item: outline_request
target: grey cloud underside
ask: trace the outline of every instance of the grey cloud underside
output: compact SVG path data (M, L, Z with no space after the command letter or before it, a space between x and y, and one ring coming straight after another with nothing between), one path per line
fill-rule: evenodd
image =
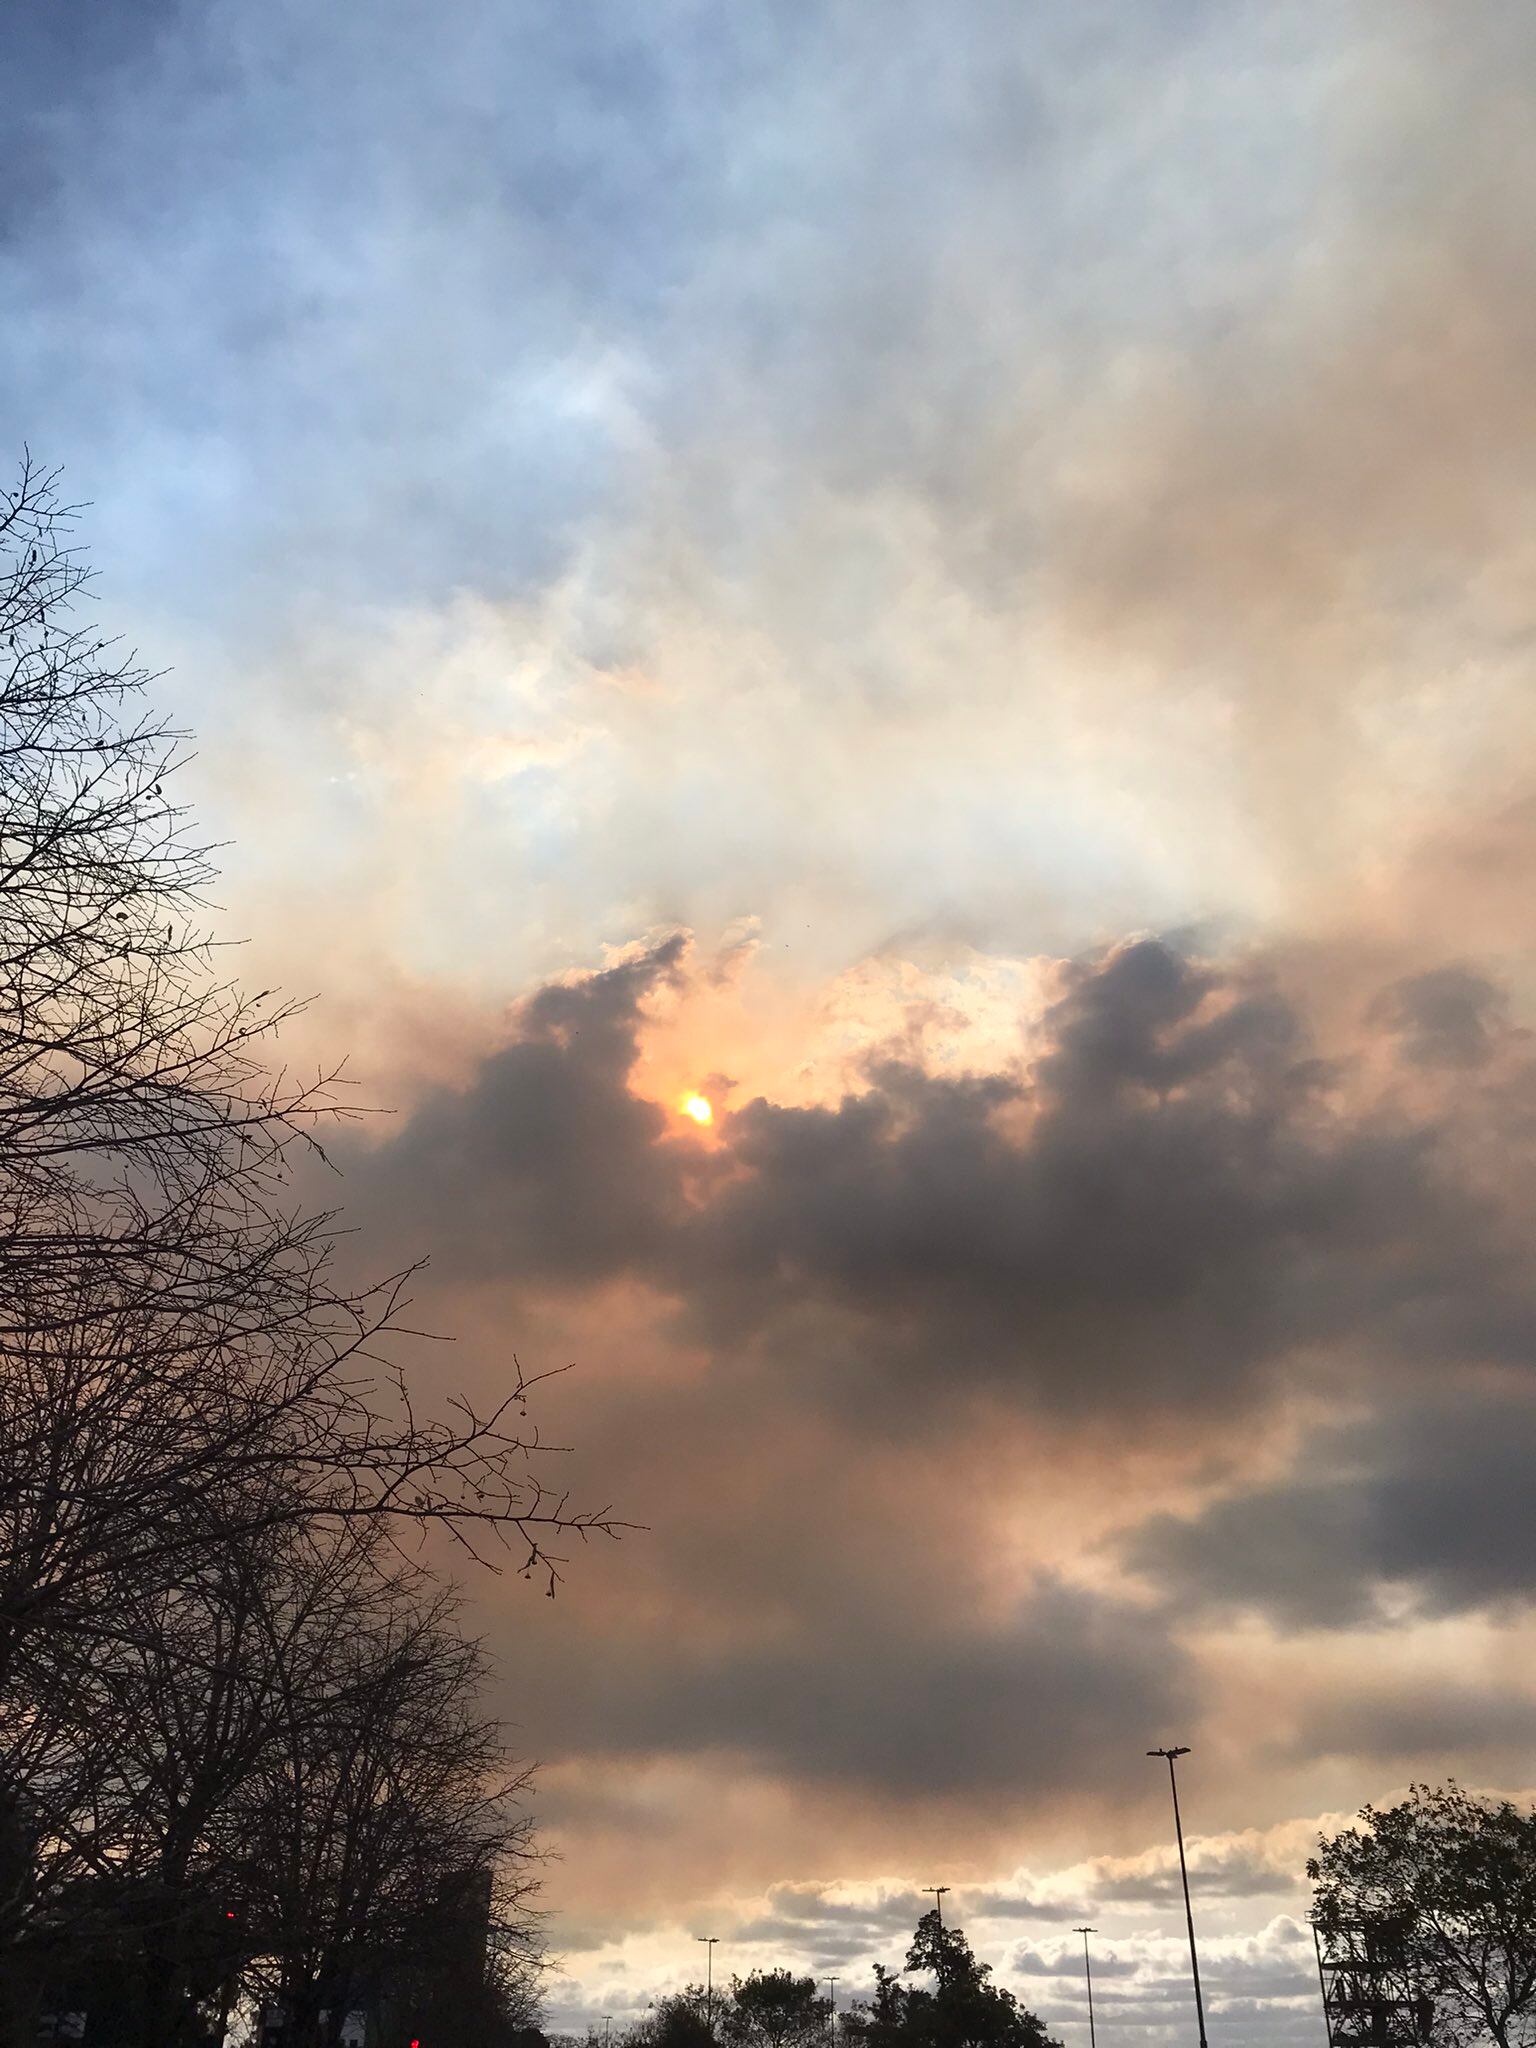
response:
M976 1890L967 1893L967 1911L972 1917L1006 1921L1019 1920L1053 1922L1080 1922L1088 1909L1085 1900L1047 1901L1014 1894Z
M1384 1024L1397 1035L1408 1058L1426 1067L1473 1068L1483 1066L1492 1055L1499 1037L1507 1030L1505 994L1482 975L1462 965L1452 964L1429 970L1401 980L1384 991L1373 1009L1373 1020Z
M895 1964L910 1941L912 1931L928 1904L921 1891L888 1892L875 1905L828 1898L805 1888L786 1885L769 1888L769 1912L735 1922L730 1931L731 1944L771 1944L782 1953L806 1957L821 1966L868 1962L882 1955ZM970 1916L952 1897L949 1911L963 1920Z
M1053 1957L1047 1957L1030 1945L1016 1949L1009 1961L1011 1969L1021 1976L1037 1978L1066 1978L1076 1981L1083 1977L1082 1955L1066 1948ZM1093 1963L1095 1983L1128 1979L1136 1974L1139 1965L1133 1960L1102 1954Z
M959 1793L1049 1796L1086 1777L1136 1788L1145 1732L1189 1712L1193 1698L1189 1669L1154 1616L1047 1581L1003 1623L964 1613L905 1612L898 1599L846 1612L840 1626L806 1630L761 1646L711 1646L688 1640L628 1645L605 1660L600 1683L572 1685L557 1674L533 1674L532 1684L561 1684L563 1732L579 1754L727 1753L760 1770L800 1780L881 1789L898 1798L944 1798Z
M719 1150L704 1149L657 1106L631 1095L637 1039L651 991L688 975L681 938L618 966L537 992L467 1087L427 1098L394 1141L353 1161L350 1184L370 1222L436 1246L446 1279L552 1302L613 1278L644 1282L711 1357L711 1428L692 1456L753 1475L701 1541L682 1502L646 1503L660 1545L689 1584L737 1588L741 1610L707 1630L613 1635L596 1670L555 1653L519 1683L559 1727L563 1753L616 1756L717 1754L792 1782L882 1788L893 1797L1049 1797L1070 1785L1140 1792L1140 1753L1199 1704L1178 1625L1211 1602L1263 1606L1288 1625L1368 1619L1378 1579L1411 1582L1441 1609L1522 1597L1536 1564L1523 1503L1536 1426L1528 1389L1532 1301L1506 1225L1464 1178L1444 1122L1486 1064L1457 1055L1434 1065L1452 1092L1435 1114L1354 1110L1295 1007L1257 971L1203 963L1145 939L1070 968L1028 1063L962 1081L887 1063L834 1108L791 1108L758 1099L723 1120ZM874 1574L832 1522L759 1496L759 1468L782 1456L778 1421L809 1401L851 1460L877 1435L909 1444L915 1493L946 1480L945 1428L968 1399L1073 1415L1113 1404L1155 1420L1259 1403L1306 1354L1330 1349L1393 1419L1332 1436L1301 1482L1248 1491L1191 1522L1163 1518L1133 1536L1129 1561L1165 1604L1140 1610L1046 1583L1006 1623L956 1610L934 1578L904 1591L897 1549ZM1453 1722L1485 1751L1525 1709L1485 1729L1462 1700L1408 1702L1370 1733L1371 1700L1342 1698L1297 1734L1298 1752L1422 1753ZM1425 1029L1465 1017L1464 985L1442 984L1429 1005L1403 990L1371 1009L1372 1053L1425 1072ZM1238 1857L1201 1875L1213 1894L1259 1897L1281 1880ZM1127 1878L1121 1904L1168 1904L1170 1876ZM796 1499L801 1475L784 1467L781 1500ZM1049 1730L1048 1758L1021 1733Z
M675 1302L681 1327L721 1357L812 1380L829 1401L948 1391L1069 1408L1243 1401L1302 1347L1332 1344L1415 1366L1525 1361L1536 1338L1536 1304L1510 1242L1447 1160L1437 1119L1341 1107L1337 1071L1316 1057L1296 1009L1254 972L1207 967L1154 940L1137 941L1072 970L1030 1065L964 1080L885 1063L834 1107L787 1107L758 1098L723 1120L724 1148L711 1156L668 1131L674 1120L628 1089L642 1009L650 984L681 971L676 940L636 963L539 994L524 1007L516 1040L487 1059L468 1088L430 1097L395 1141L353 1168L362 1209L436 1251L452 1277L550 1287L627 1275ZM1403 997L1376 1034L1419 1062L1426 1018Z
M1191 1880L1204 1898L1245 1899L1294 1890L1298 1877L1296 1868L1278 1863L1241 1839L1195 1842L1188 1855ZM1105 1905L1170 1905L1182 1897L1179 1870L1171 1863L1160 1869L1132 1873L1112 1872L1100 1875L1094 1887L1095 1903Z
M1277 1760L1326 1757L1366 1760L1423 1776L1464 1773L1470 1768L1511 1782L1527 1770L1536 1730L1536 1696L1507 1680L1490 1683L1475 1676L1464 1680L1375 1680L1365 1673L1302 1713L1287 1740L1272 1747Z
M732 1931L742 1941L776 1941L791 1949L820 1944L824 1951L834 1945L845 1954L872 1954L905 1944L919 1917L928 1909L925 1895L919 1890L886 1892L875 1905L827 1897L810 1888L787 1885L770 1888L768 1914L740 1924ZM1048 1924L1081 1921L1087 1908L1084 1901L1038 1900L979 1887L954 1886L947 1909L958 1924L1023 1920Z
M1159 1517L1136 1532L1125 1553L1130 1566L1184 1601L1220 1608L1261 1610L1287 1626L1353 1628L1399 1615L1405 1595L1428 1615L1536 1599L1536 1528L1527 1509L1532 1472L1536 1469L1536 1415L1526 1398L1508 1392L1418 1402L1312 1441L1299 1462L1307 1475L1218 1502L1196 1518ZM1424 1721L1423 1706L1406 1705L1406 1712Z
M660 1262L681 1219L682 1175L664 1139L668 1119L659 1106L633 1097L625 1084L635 1057L635 1033L643 998L675 970L685 946L680 938L663 943L639 961L539 992L523 1006L518 1040L485 1060L472 1087L463 1093L439 1092L420 1106L397 1141L351 1169L360 1207L397 1233L426 1230L443 1271L478 1278L530 1277L555 1286L613 1276Z

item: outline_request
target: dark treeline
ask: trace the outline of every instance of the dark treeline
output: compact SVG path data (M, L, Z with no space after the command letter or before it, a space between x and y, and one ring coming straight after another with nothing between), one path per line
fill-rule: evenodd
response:
M401 1535L435 1525L479 1557L497 1546L553 1590L557 1534L611 1526L546 1491L534 1472L520 1379L498 1412L414 1410L391 1352L409 1276L352 1289L338 1277L333 1216L305 1211L292 1184L339 1110L332 1076L301 1083L268 1067L268 1044L289 1008L223 977L206 923L211 854L172 792L182 738L143 709L145 672L94 629L69 509L30 461L0 503L0 2048L35 2039L40 2016L86 2012L86 2047L185 2048L216 2039L238 2001L269 2001L294 2048L334 2042L349 2010L371 2008L376 2036L492 2043L529 2017L537 1950L524 1779L479 1706L484 1666L442 1586L411 1563Z
M868 2003L854 2002L835 2017L835 2038L849 2048L1059 2048L1036 2015L1020 2005L1012 1993L991 1983L991 1967L977 1961L961 1928L944 1926L937 1910L930 1910L919 1922L905 1961L905 1972L929 1981L903 1985L902 1972L875 1965L876 1993ZM834 2033L834 2010L813 1976L778 1970L733 1978L729 1987L711 1993L698 1984L660 2001L622 2035L623 2048L826 2048Z

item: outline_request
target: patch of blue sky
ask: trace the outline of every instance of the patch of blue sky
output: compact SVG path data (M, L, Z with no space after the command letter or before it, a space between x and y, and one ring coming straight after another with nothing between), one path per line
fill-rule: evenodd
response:
M139 59L71 77L52 127L47 199L11 240L5 424L72 454L111 495L136 495L141 439L223 443L213 467L245 469L244 517L292 535L291 575L303 582L317 527L333 533L323 579L424 595L456 580L516 583L550 576L571 526L622 495L621 464L594 419L547 406L551 384L617 352L648 367L647 402L662 441L732 431L732 414L756 411L786 451L809 432L834 463L845 442L910 471L933 436L978 430L1000 365L1096 331L1121 343L1230 300L1234 267L1264 266L1313 205L1315 82L1303 52L1277 79L1272 57L1289 9L1002 7L788 10L502 8L465 2L427 32L416 7L321 11L227 4L158 22ZM207 530L210 507L192 496L183 516ZM435 519L408 518L424 495Z

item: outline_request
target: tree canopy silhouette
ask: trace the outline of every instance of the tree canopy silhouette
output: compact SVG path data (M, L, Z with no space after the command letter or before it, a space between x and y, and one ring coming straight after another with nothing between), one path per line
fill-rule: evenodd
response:
M0 502L0 2048L32 2041L40 2012L90 2008L90 2038L113 2048L217 2048L235 1998L271 1995L287 2013L287 2048L332 2048L349 2005L416 2013L476 2048L494 2048L529 2019L537 1936L525 1774L477 1704L486 1666L443 1587L401 1549L404 1536L435 1526L480 1558L496 1544L554 1591L558 1537L617 1527L546 1485L522 1369L508 1356L504 1399L487 1413L454 1399L420 1412L400 1357L410 1273L356 1287L339 1276L336 1215L296 1199L297 1168L325 1162L326 1127L344 1111L335 1073L297 1081L269 1056L293 1005L223 974L208 915L215 854L174 792L186 739L143 707L149 674L92 624L86 569L55 476L26 459Z
M818 1996L815 1979L782 1969L734 1978L719 2017L719 2036L735 2048L825 2048L830 2016L829 2001Z
M711 2048L717 2039L714 2027L714 2013L720 2002L720 1993L708 1999L704 1985L698 1984L659 1999L626 2033L624 2039L634 2048Z
M855 2004L841 2017L840 2032L862 2048L1057 2048L1042 2022L1008 1991L991 1982L991 1967L977 1960L960 1927L945 1927L936 1907L921 1917L906 1958L906 1971L932 1976L932 1987L902 1984L899 1974L876 1965L876 1992L869 2004Z
M1377 1940L1397 1958L1431 2012L1430 2040L1449 2048L1491 2038L1498 2048L1530 2048L1536 2041L1536 1810L1523 1811L1511 1802L1474 1796L1452 1781L1444 1786L1414 1785L1406 1799L1389 1808L1363 1807L1361 1825L1320 1840L1320 1854L1307 1865L1314 1888L1314 1919L1324 1937L1355 1933Z

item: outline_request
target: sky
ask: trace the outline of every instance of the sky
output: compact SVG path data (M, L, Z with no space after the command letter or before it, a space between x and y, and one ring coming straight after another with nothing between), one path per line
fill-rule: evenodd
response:
M468 1588L518 1746L539 1761L557 2026L628 2017L697 1972L708 1932L721 1974L780 1964L837 1977L842 2002L901 1957L928 1887L1070 2048L1087 2042L1076 1923L1095 1924L1100 2020L1126 2042L1187 2039L1190 2004L1160 1742L1190 1744L1181 1779L1214 2042L1280 2048L1321 2038L1301 1871L1317 1830L1424 1777L1519 1792L1536 1778L1536 1550L1526 1496L1536 1440L1536 981L1529 912L1536 839L1535 15L1517 0L949 0L633 0L384 0L318 9L287 0L14 7L0 226L0 444L65 466L110 621L158 672L157 699L199 735L186 789L225 848L221 919L253 981L317 995L287 1051L348 1066L370 1116L340 1146L348 1217L378 1267L424 1254L422 1394L571 1366L538 1397L562 1485L644 1527L573 1557L559 1596L482 1574Z

